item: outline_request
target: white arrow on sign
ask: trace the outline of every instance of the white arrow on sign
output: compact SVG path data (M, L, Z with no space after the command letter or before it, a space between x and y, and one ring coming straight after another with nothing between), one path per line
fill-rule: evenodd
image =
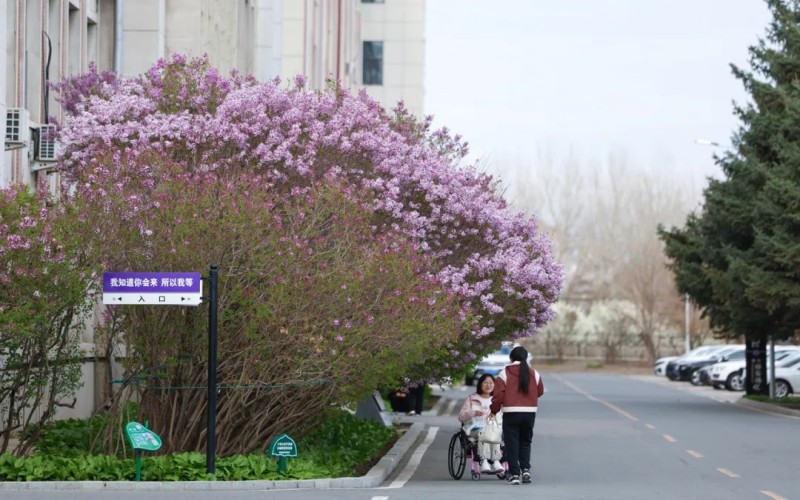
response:
M103 304L134 305L174 305L197 306L202 302L202 294L153 293L103 293Z

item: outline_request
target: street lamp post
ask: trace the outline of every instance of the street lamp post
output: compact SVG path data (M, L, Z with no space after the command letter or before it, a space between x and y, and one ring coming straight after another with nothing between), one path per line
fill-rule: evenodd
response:
M685 352L688 353L691 349L690 325L691 315L691 310L689 294L685 292Z

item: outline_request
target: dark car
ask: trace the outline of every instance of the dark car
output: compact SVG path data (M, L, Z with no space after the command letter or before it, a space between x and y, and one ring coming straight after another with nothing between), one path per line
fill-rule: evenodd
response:
M704 346L698 347L679 357L668 362L665 371L668 378L673 381L680 380L679 366L682 364L693 362L708 355L718 349L726 346L718 345L712 346Z

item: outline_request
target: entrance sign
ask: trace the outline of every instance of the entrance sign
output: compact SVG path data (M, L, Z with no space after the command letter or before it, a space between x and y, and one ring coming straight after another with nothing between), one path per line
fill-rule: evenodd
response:
M190 272L105 272L103 278L103 304L140 305L173 305L198 306L202 300L202 286L200 273Z
M760 338L754 339L747 339L745 353L746 360L745 375L745 386L747 394L769 395L769 387L767 375L767 343L766 339Z

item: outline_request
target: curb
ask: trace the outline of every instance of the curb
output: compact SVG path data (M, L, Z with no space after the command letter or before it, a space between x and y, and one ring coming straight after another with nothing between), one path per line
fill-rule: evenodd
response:
M747 408L763 412L798 418L800 418L800 410L782 407L783 406L758 401L752 400L743 397L735 401L735 404Z
M433 415L438 416L442 414L442 412L446 398L440 395L438 400L430 410Z
M370 470L365 476L355 477L295 480L209 481L172 481L150 482L120 481L72 481L0 482L0 491L16 491L25 490L46 491L59 490L82 491L238 491L300 489L365 488L374 488L383 483L395 470L402 461L426 426L423 422L419 422L411 425L388 452Z

